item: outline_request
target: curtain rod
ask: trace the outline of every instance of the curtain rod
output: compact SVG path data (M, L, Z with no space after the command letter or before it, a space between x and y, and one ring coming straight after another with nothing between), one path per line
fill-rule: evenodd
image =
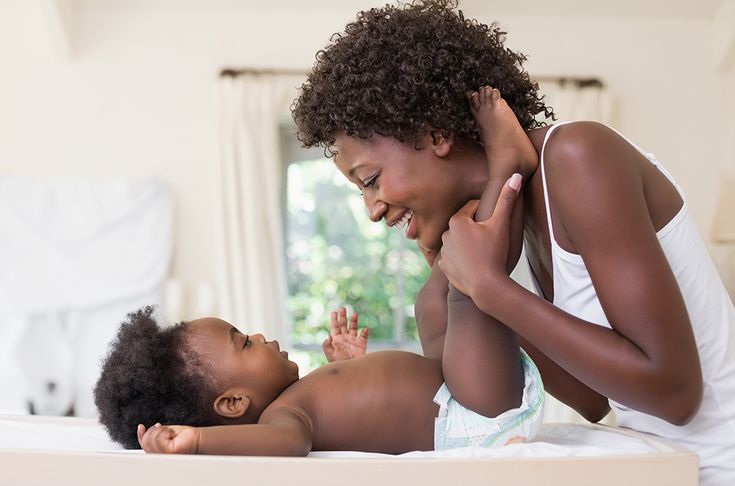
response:
M557 83L562 85L569 84L573 84L580 88L591 87L597 87L601 88L604 87L604 83L599 78L589 77L559 76L531 76L532 81L536 82Z
M253 74L258 75L291 75L295 76L302 75L306 77L307 71L298 69L267 68L262 69L250 68L235 69L231 68L225 68L220 71L220 77L236 77L242 75L249 75Z
M236 77L242 75L276 75L305 76L307 71L296 69L272 68L261 69L251 68L242 68L238 69L230 68L223 68L220 73L220 77ZM558 76L531 76L532 81L537 82L565 84L573 84L581 88L588 87L603 87L604 83L600 79L592 77Z

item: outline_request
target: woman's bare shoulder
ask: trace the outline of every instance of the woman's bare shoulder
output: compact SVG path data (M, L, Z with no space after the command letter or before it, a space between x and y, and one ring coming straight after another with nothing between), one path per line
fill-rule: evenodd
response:
M544 157L548 171L559 171L581 170L591 165L598 166L608 161L632 160L642 155L632 145L616 131L604 124L592 121L577 121L558 126L549 136L544 149Z

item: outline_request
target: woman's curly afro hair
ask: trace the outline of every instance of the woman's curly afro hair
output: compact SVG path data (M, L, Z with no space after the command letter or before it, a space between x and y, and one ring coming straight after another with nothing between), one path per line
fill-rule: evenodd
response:
M338 132L367 139L375 134L392 137L402 141L415 142L429 128L481 143L478 131L469 109L466 93L487 85L498 89L525 129L545 125L534 118L541 113L544 118L553 118L553 110L545 105L537 93L538 87L521 66L527 57L504 47L505 33L494 23L489 26L464 17L455 0L423 0L359 12L355 21L348 24L344 32L334 34L326 48L317 53L316 62L292 107L292 113L301 143L307 147L322 146L329 152Z
M211 406L214 392L205 373L205 369L187 343L186 335L188 328L186 322L161 330L153 316L154 307L146 307L128 315L128 320L122 324L103 364L101 375L95 387L94 394L100 422L104 425L110 437L128 449L140 448L137 438L137 425L142 424L149 427L158 422L163 423L199 426L219 424L219 419Z

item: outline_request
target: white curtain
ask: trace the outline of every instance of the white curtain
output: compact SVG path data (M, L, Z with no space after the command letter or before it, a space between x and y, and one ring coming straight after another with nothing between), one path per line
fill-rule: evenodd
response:
M559 121L584 120L597 121L609 125L615 125L615 109L614 97L608 88L588 83L580 83L573 80L561 80L557 81L538 82L541 93L545 95L545 102L554 109Z
M614 98L610 91L603 86L579 84L573 80L553 82L539 82L540 92L545 95L545 102L554 109L559 121L588 120L600 122L614 127L615 107ZM586 423L585 419L571 408L562 403L547 393L544 414L544 422L563 422ZM614 424L614 416L611 412L601 423Z
M245 332L261 332L269 339L277 339L285 345L288 341L286 298L285 263L282 216L282 162L280 154L279 125L290 116L289 107L302 80L296 77L255 73L221 77L220 81L221 145L221 158L219 174L218 215L216 230L219 247L218 280L219 315Z

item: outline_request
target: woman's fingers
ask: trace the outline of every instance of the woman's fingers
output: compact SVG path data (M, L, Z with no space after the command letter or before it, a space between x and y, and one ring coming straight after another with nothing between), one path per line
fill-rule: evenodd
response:
M474 216L476 212L479 205L480 200L471 200L464 205L461 209L450 218L449 225L451 230L452 225L463 219L469 219L474 221Z
M518 195L522 181L522 176L518 173L514 173L508 180L502 189L492 216L491 217L495 219L500 218L500 221L509 224L516 199Z

